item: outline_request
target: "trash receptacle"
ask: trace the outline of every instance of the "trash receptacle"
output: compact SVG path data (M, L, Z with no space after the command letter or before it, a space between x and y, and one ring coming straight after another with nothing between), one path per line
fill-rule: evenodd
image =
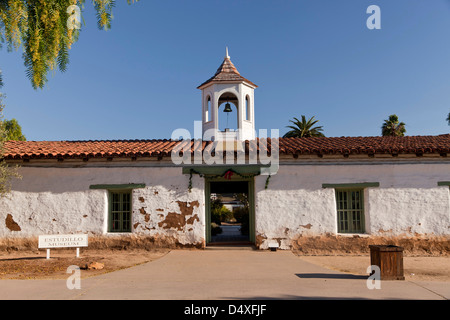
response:
M380 280L404 280L403 257L403 248L398 246L390 245L369 245L371 261L371 265L377 265L380 269Z

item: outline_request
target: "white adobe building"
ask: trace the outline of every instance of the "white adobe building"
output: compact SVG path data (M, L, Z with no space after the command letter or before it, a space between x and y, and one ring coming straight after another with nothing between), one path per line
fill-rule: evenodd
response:
M0 200L0 238L32 238L44 234L67 234L84 233L103 237L128 236L156 238L171 245L203 247L211 244L210 194L227 191L245 193L249 203L249 242L264 250L271 242L276 241L282 249L289 249L294 241L300 237L330 234L372 237L380 235L394 237L450 237L450 135L392 137L283 138L268 140L270 146L275 143L279 148L279 169L272 175L261 175L262 163L250 163L248 157L259 141L255 135L255 120L254 90L257 86L241 76L231 61L228 54L214 76L198 87L202 91L201 106L203 133L212 128L215 132L209 139L189 141L189 157L211 151L213 141L225 136L218 129L218 110L221 105L232 102L237 107L238 131L230 135L243 143L245 164L174 164L170 153L180 142L169 140L61 141L11 141L6 143L5 160L11 164L19 164L22 180L12 180L12 190L9 196Z

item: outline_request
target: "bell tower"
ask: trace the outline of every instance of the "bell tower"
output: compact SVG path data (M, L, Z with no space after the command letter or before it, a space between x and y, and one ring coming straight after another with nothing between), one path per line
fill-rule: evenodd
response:
M258 86L245 78L242 77L230 59L228 52L228 48L226 48L226 54L222 63L213 76L198 87L202 92L202 128L204 140L235 140L242 141L255 139L254 95L254 90ZM234 117L237 128L231 129L218 121L224 119L220 113L226 114L225 122Z

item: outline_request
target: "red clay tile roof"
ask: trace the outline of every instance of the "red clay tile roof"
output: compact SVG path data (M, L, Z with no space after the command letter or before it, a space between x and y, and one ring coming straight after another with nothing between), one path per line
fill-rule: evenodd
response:
M383 137L328 137L306 138L292 138L268 139L268 147L270 151L270 143L278 141L280 154L314 155L337 154L335 155L365 154L369 155L376 154L450 154L450 134L445 135L431 136ZM159 157L170 156L172 149L180 142L168 140L107 140L105 141L6 141L4 155L5 159L70 159L131 157ZM191 151L203 151L211 142L191 140ZM247 153L255 145L255 141L246 141L246 148Z
M281 154L409 154L446 153L450 152L450 134L445 135L431 136L380 137L323 137L301 138L280 138L279 149Z
M246 78L242 77L234 65L231 61L229 57L225 57L223 62L217 70L214 76L209 79L197 87L199 88L211 82L219 82L238 81L242 81L246 82L255 87L257 87L257 85L253 83Z
M168 140L91 140L87 141L6 141L4 148L5 150L4 155L5 159L40 158L98 158L121 157L145 157L170 155L171 149L179 142Z

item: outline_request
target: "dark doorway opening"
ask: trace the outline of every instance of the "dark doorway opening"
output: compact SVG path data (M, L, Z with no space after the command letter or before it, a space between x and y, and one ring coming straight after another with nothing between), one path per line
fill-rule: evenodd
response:
M226 182L210 182L210 211L211 233L210 244L226 243L231 244L250 243L250 238L249 181L228 181Z

